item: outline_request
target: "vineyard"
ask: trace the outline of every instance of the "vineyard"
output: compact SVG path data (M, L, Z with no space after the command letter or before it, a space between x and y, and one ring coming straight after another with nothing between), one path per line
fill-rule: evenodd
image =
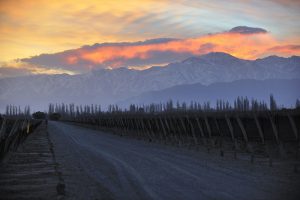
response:
M300 143L299 142L300 118L299 100L296 101L296 107L292 109L279 108L275 100L271 94L269 104L255 100L250 101L246 98L238 97L232 106L227 102L218 100L215 107L211 107L209 102L206 102L202 105L193 101L189 106L184 102L174 106L172 100L163 104L153 104L140 106L134 105L130 105L129 109L122 109L115 105L110 105L107 111L101 111L101 106L94 105L76 106L73 104L50 104L48 114L41 112L37 112L32 115L35 119L45 119L46 116L51 120L59 120L67 122L74 123L99 129L126 137L141 139L149 142L153 142L176 146L192 148L196 149L201 148L205 148L208 152L212 150L218 150L221 156L228 153L233 154L235 158L238 153L248 153L251 157L252 162L255 156L269 158L271 166L273 158L298 159ZM14 117L19 112L16 106L7 106L6 113L6 118L1 120L1 157L11 149L16 148L29 132L40 123L40 121L31 119L28 115L30 108L26 108L24 113L27 113L27 117Z
M170 112L151 113L139 112L127 112L99 113L89 114L85 113L74 116L65 113L61 120L92 127L106 131L112 132L121 136L125 136L145 140L151 142L155 142L178 146L184 146L190 148L196 148L204 147L209 151L212 149L219 149L221 156L226 152L230 152L236 157L237 153L250 153L252 162L256 155L267 157L270 159L270 165L272 165L272 159L279 157L293 160L298 158L299 150L300 111L295 108L290 110L264 111L252 112L254 111L238 112L234 111L204 112L197 112L193 111L181 112L176 111Z
M277 196L286 199L292 199L299 194L297 186L299 185L299 149L300 111L298 107L293 109L279 109L275 106L271 110L264 103L254 108L238 104L236 109L220 102L218 109L212 108L207 104L199 109L200 106L174 108L171 103L139 107L132 104L129 110L123 110L113 105L106 111L101 111L100 107L92 105L80 106L62 104L56 105L50 104L48 113L36 112L31 115L19 116L16 110L8 108L8 112L1 119L1 159L5 161L0 166L0 195L17 199L25 196L29 199L51 195L50 199L66 197L70 199L97 199L104 196L108 199L142 199L148 195L155 194L147 191L148 186L154 180L155 184L150 187L156 193L170 199L174 196L175 188L181 187L185 191L194 191L189 198L193 199L202 195L202 188L217 188L208 194L211 198L234 190L234 194L240 198L245 197L244 191L251 191L254 195L248 199L273 199ZM187 193L177 194L184 199ZM257 183L261 183L262 187L257 188ZM167 185L163 190L158 186ZM38 126L34 133L29 134ZM88 188L89 183L93 189ZM123 191L132 191L127 193Z
M0 161L4 158L7 153L11 151L15 151L18 147L26 138L41 122L40 120L34 120L30 118L21 116L18 117L12 117L0 118L0 128L1 126L0 133Z

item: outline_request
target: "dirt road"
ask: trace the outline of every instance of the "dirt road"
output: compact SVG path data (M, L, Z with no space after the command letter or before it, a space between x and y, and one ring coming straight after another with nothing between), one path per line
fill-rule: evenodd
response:
M271 168L266 166L253 165L245 161L236 161L230 158L222 158L203 152L190 151L186 149L155 144L93 130L59 122L50 122L48 129L51 141L53 142L55 155L66 186L66 199L186 199L247 199L251 200L258 199L294 199L299 191L299 174L288 171L278 171L275 167Z

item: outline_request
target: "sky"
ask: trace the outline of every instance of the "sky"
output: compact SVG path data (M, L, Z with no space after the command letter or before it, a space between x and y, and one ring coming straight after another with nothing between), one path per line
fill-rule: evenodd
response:
M66 73L71 74L82 73L92 69L124 67L143 69L153 65L162 65L192 56L196 56L215 51L222 51L243 59L254 59L272 55L286 56L300 55L300 1L294 0L212 0L208 1L200 0L116 0L112 1L94 0L0 0L0 77L18 76L32 74L49 74Z

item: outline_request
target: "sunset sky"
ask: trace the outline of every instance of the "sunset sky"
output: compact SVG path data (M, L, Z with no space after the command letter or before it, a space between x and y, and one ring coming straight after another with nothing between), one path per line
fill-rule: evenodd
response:
M229 0L225 1L221 0L130 0L126 1L118 0L109 1L95 0L41 0L37 1L29 0L0 0L0 78L5 77L32 74L79 73L92 69L110 67L123 67L142 68L153 65L161 65L191 56L204 54L214 51L223 51L243 59L254 59L271 55L287 56L300 55L300 1L294 0ZM149 40L156 38L174 38L168 39ZM100 43L112 43L104 45ZM242 26L236 29L231 28Z

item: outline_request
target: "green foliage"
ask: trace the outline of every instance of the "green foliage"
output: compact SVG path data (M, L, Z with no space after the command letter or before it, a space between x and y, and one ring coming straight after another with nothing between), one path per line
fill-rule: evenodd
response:
M52 113L49 115L49 119L52 120L56 121L60 119L61 118L61 114L57 113Z
M46 118L46 114L43 112L38 111L38 112L33 113L32 116L34 119L45 119Z

